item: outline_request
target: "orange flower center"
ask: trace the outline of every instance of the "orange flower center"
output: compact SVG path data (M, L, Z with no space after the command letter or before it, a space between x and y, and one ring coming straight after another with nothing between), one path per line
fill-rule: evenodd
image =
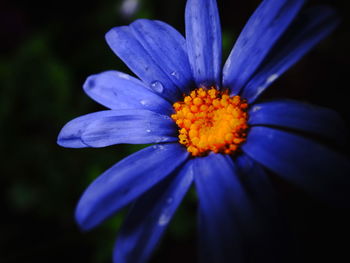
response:
M232 154L237 150L239 145L245 141L248 127L247 122L248 115L247 112L248 105L246 101L239 96L230 97L227 91L219 91L212 87L209 89L200 88L191 92L189 96L185 96L183 101L177 102L172 105L176 112L171 117L179 127L179 142L187 147L187 150L194 156L202 156L207 154L211 151L218 153Z

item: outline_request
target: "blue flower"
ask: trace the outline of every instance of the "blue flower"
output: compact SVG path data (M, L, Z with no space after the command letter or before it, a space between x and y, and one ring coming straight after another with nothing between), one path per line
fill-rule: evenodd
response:
M115 71L109 71L90 76L84 84L84 90L93 99L110 109L78 117L66 124L58 136L58 145L71 148L100 147L123 143L136 144L155 144L131 155L108 169L89 186L81 198L76 211L76 219L83 230L92 229L127 205L133 205L118 236L114 252L114 263L147 261L190 186L194 183L199 201L199 255L202 262L243 262L252 255L262 261L286 262L276 255L284 246L279 238L283 238L279 231L268 231L270 225L276 230L279 226L279 221L275 219L276 200L266 170L269 170L320 199L338 205L346 203L345 195L348 191L349 162L347 158L314 139L322 138L341 144L344 140L342 120L331 110L289 100L277 100L265 102L255 102L265 89L337 26L338 20L333 10L323 6L315 7L301 12L304 0L264 0L246 24L226 62L222 68L221 31L218 11L215 0L188 0L185 13L186 29L186 39L170 26L160 21L141 19L129 25L113 28L106 35L107 43L116 54L140 79ZM214 115L221 120L214 130L210 130L213 122L207 120ZM222 111L216 113L215 102ZM200 120L200 127L192 120Z

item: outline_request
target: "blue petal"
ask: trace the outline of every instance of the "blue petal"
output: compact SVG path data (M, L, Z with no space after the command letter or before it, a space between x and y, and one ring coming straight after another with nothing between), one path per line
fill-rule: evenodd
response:
M86 190L79 201L76 211L76 219L82 229L88 230L94 227L140 196L172 172L184 162L189 155L180 144L174 144L168 144L151 146L129 156L118 163L99 176Z
M331 150L328 148L311 140L283 131L266 127L254 127L250 130L246 142L242 147L243 151L255 160L285 179L309 192L319 198L331 203L338 205L347 205L348 195L350 184L350 161L344 156Z
M60 132L58 136L57 143L58 144L63 147L74 148L79 148L90 147L84 143L81 138L82 134L90 123L101 118L112 116L114 116L115 112L109 110L107 111L102 111L90 114L84 115L72 120L65 125Z
M195 180L199 201L199 236L200 262L241 262L243 256L240 232L240 226L236 214L243 212L245 215L249 213L246 209L249 205L244 192L240 184L238 183L233 164L228 155L212 154L210 156L195 159L194 168Z
M284 100L280 101L273 101L256 104L249 110L249 125L262 125L273 126L292 129L298 131L306 132L314 135L318 135L328 139L334 140L340 143L344 143L346 132L344 122L336 112L329 109L308 104L290 100Z
M285 31L292 21L304 3L304 0L265 0L257 9L247 23L239 37L224 67L223 74L223 86L231 89L234 94L238 94L241 89L247 82L266 56L270 50Z
M208 87L212 85L221 86L222 46L220 20L217 5L215 0L188 0L187 2L185 14L186 32L186 37L189 59L195 81L198 87L202 85Z
M278 202L279 198L268 176L262 166L257 163L245 154L240 154L235 161L241 181L256 210L263 235L259 239L255 238L256 245L253 247L251 243L249 256L252 262L295 262L295 249L296 245L292 234L286 223L286 219L282 211L280 202Z
M265 171L262 166L257 163L248 156L244 154L240 154L235 161L242 183L247 191L247 192L258 205L256 205L264 211L272 210L276 210L271 213L277 214L277 205L277 199L275 191Z
M136 21L130 25L135 35L138 39L140 43L143 43L144 47L152 54L155 60L162 69L169 77L174 84L184 93L188 93L194 84L186 49L186 41L182 35L172 27L161 21L154 21L143 19Z
M238 167L234 164L228 155L216 155L212 154L207 157L195 159L194 171L195 175L195 181L199 199L200 231L200 255L203 262L287 262L282 260L289 256L288 248L283 248L287 243L283 244L285 232L281 224L272 225L270 221L275 215L275 202L269 204L270 198L273 202L273 191L261 167L257 166L248 159L240 159ZM265 189L258 189L261 187L268 187ZM263 185L254 185L261 182ZM265 200L257 200L261 197ZM243 185L240 180L244 181Z
M87 145L91 147L103 147L111 145L123 143L134 144L161 143L162 142L173 142L178 140L177 135L177 127L174 121L170 117L149 111L145 110L121 110L117 111L114 111L114 115L96 119L89 123L85 128L81 136L82 141Z
M193 172L191 164L187 163L174 178L169 176L166 181L162 182L156 186L137 200L127 217L123 226L119 233L114 252L114 262L120 263L127 262L134 263L147 261L163 234L177 208L193 182Z
M110 110L93 113L76 118L66 124L61 131L58 137L58 144L64 147L74 148L91 147L103 147L111 145L123 143L136 144L141 144L167 142L177 141L177 126L170 117L146 110Z
M143 83L139 80L128 75L117 71L107 71L98 74L89 76L84 85L84 91L93 99L103 105L113 110L128 109L145 109L164 114L171 114L173 111L172 107L170 103L153 92Z
M188 90L192 83L192 79L186 51L184 38L174 29L170 26L161 22L142 19L144 20L138 20L129 26L117 27L110 30L106 35L106 40L111 48L138 77L144 81L147 85L161 96L167 99L172 103L180 99L182 93Z
M299 60L312 48L321 40L332 32L338 24L339 20L336 14L332 9L325 7L315 7L301 14L277 45L271 52L253 78L249 82L243 91L242 96L247 99L251 103L272 83L289 68Z

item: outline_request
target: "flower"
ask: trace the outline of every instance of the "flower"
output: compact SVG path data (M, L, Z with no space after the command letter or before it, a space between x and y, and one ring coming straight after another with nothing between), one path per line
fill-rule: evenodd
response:
M336 15L329 7L321 6L301 11L304 0L264 0L246 24L222 69L221 34L219 15L215 0L188 0L185 13L186 39L172 27L162 22L142 19L125 26L113 28L106 35L107 42L113 51L140 79L115 71L109 71L88 77L83 89L93 99L110 109L78 117L66 124L58 136L58 145L71 148L102 147L120 143L139 144L155 144L129 156L106 171L89 186L79 201L75 218L83 230L92 229L130 203L133 205L118 236L114 252L114 262L143 262L147 261L190 186L194 183L199 201L199 239L200 259L205 262L240 262L250 257L285 263L276 255L287 246L280 244L283 236L276 231L268 232L268 226L280 227L273 214L276 205L266 169L271 171L320 199L338 205L346 202L347 181L350 165L347 158L314 139L323 138L342 144L344 126L337 114L331 110L290 100L256 101L261 93L317 43L331 32L339 22Z

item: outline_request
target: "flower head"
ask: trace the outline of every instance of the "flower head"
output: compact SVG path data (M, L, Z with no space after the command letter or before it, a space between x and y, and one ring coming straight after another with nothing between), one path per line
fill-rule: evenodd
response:
M96 226L133 201L133 205L118 236L114 252L114 262L143 262L147 261L184 196L194 181L199 201L199 245L201 260L205 262L243 262L253 255L263 261L286 262L276 254L284 249L277 231L270 233L267 226L280 227L273 215L276 203L266 170L271 171L323 200L337 204L345 203L344 196L347 191L347 176L350 170L349 160L306 135L313 135L338 142L342 140L343 123L336 113L328 109L288 100L256 102L261 93L317 43L333 30L338 22L334 11L324 6L301 11L304 0L264 0L246 24L222 68L221 31L218 11L215 0L188 0L185 13L186 29L186 38L164 22L141 19L127 26L113 28L106 35L107 42L114 52L140 79L115 71L109 71L88 77L83 88L89 96L109 109L79 117L66 124L59 135L58 142L61 146L74 148L99 147L122 143L138 144L153 143L155 144L133 154L111 167L91 184L80 199L76 212L76 218L81 228L88 230Z

